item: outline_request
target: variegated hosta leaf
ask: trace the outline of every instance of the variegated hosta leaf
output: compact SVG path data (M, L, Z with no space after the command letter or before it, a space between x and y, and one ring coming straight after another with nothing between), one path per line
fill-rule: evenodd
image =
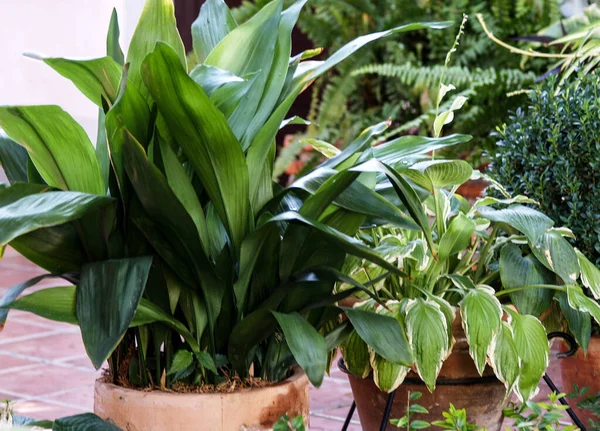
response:
M456 316L456 307L454 307L448 302L444 299L440 297L435 296L431 296L429 299L437 303L438 304L446 319L447 330L448 338L448 356L450 355L453 345L454 347L455 340L453 336L452 329L453 323Z
M482 198L477 200L474 205L475 207L486 206L492 205L499 204L509 205L517 203L529 204L540 205L537 201L522 195L518 195L514 197L507 199L500 199L489 196Z
M398 364L393 363L383 358L375 352L371 350L370 353L370 366L373 370L373 378L377 387L384 392L389 393L396 389L401 385L409 370L408 367Z
M581 271L581 280L585 287L587 287L591 292L595 299L600 299L600 270L582 254L579 250L575 250L579 262L579 266Z
M478 208L478 212L487 219L499 223L505 223L523 233L529 240L532 244L536 244L538 240L547 230L553 226L554 222L548 217L542 213L526 206L518 205L511 205L510 207L498 210L486 206Z
M413 181L431 191L433 190L455 185L460 185L469 180L473 171L472 167L467 162L460 160L435 160L416 163L406 173Z
M426 301L422 299L415 299L408 302L406 309L406 325L409 342L412 347L415 359L416 367L419 375L426 384L429 390L433 392L438 374L441 369L443 360L447 357L450 347L447 332L447 327L446 318L440 307L436 302Z
M540 262L555 273L562 278L565 284L575 283L579 276L580 272L580 268L578 258L571 244L556 231L549 231L542 235L532 248L534 254Z
M503 382L507 390L507 394L513 390L519 375L519 356L511 327L506 322L502 322L499 332L495 335L489 348L488 354L490 359L490 363L498 379Z
M520 366L519 375L515 391L520 400L524 401L528 400L537 394L539 382L547 368L550 357L550 350L545 330L541 322L535 317L528 315L522 315L510 309L506 309L510 315L510 325L512 329L516 348L520 359Z
M350 373L365 379L369 374L371 368L370 363L370 356L368 346L357 333L356 331L352 331L348 338L340 347L345 366Z
M569 302L566 292L557 292L555 298L560 306L560 311L561 315L566 321L568 329L573 335L579 346L581 346L586 355L591 335L591 317L589 313L572 307Z
M593 317L596 322L600 324L600 306L597 302L590 298L585 295L580 287L576 285L566 285L567 292L567 296L569 305L575 309L583 312L588 313Z
M485 368L488 350L494 336L500 331L502 315L502 309L498 300L494 295L494 290L486 286L479 286L478 288L469 291L460 303L460 308L463 326L469 345L469 351L475 363L478 372L482 374Z

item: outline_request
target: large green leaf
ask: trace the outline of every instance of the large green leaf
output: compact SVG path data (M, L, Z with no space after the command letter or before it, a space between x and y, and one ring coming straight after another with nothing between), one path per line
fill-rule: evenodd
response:
M447 335L447 324L445 316L437 303L430 302L419 298L408 302L406 309L406 328L409 342L413 349L417 372L432 393L435 388L436 380L444 361L448 356L450 347Z
M500 223L505 223L521 232L527 237L531 244L536 244L538 240L547 230L553 226L554 222L548 217L542 213L526 206L518 205L512 205L510 207L498 210L485 206L477 208L478 212L485 218L492 221Z
M327 352L325 340L321 334L301 316L297 313L286 314L273 312L284 333L288 345L296 360L306 373L309 379L314 386L319 387L323 380L327 364Z
M144 63L144 80L171 132L176 138L195 170L226 228L237 250L248 230L251 215L248 188L248 172L245 158L239 143L233 134L221 112L212 104L199 85L194 82L178 64L178 60L173 50L163 44L158 44L155 51L147 57Z
M560 306L560 311L566 321L568 330L572 333L580 347L581 346L584 352L586 354L591 336L591 323L592 319L589 313L572 307L569 303L566 292L557 292L555 298Z
M513 390L518 378L520 366L517 348L513 335L511 327L506 322L502 322L501 328L492 340L489 351L490 364L499 380L502 381L507 389L507 393Z
M574 249L569 242L556 231L548 231L541 235L536 243L533 245L532 250L537 259L549 269L561 277L565 284L574 284L579 277L580 271L579 261Z
M349 372L352 374L365 379L369 374L371 370L370 361L370 353L367 345L354 329L352 331L346 340L341 344L340 349L345 365Z
M250 19L227 34L209 54L204 63L226 70L238 76L242 76L249 73L258 73L244 100L234 111L229 119L229 123L233 132L245 149L249 146L250 142L246 135L251 128L251 123L260 103L267 84L274 85L268 82L276 51L279 23L281 19L282 0L274 0L261 9ZM285 72L274 79L281 80L281 87L285 78ZM289 62L289 53L285 65ZM262 126L262 121L258 126Z
M26 148L35 166L43 178L49 185L65 190L76 191L100 195L104 195L106 190L99 164L95 154L94 148L83 128L73 120L70 115L57 106L24 106L20 107L0 107L0 125L11 138Z
M237 25L226 3L222 0L208 0L201 5L199 15L192 25L191 29L193 41L193 48L199 62L203 64L210 53L227 34L237 27Z
M469 345L469 351L474 361L479 373L482 374L486 365L487 356L488 350L494 336L498 334L501 328L502 310L500 303L494 295L494 290L486 286L481 286L473 290L470 290L460 303L460 309L463 326Z
M66 192L50 191L50 192L28 195L0 208L0 245L5 245L20 236L41 228L55 226L79 219L92 210L111 203L112 199L107 197L76 192Z
M5 173L7 178L11 184L18 182L28 182L27 168L28 156L26 149L21 146L8 137L2 132L0 130L0 163Z
M107 34L106 43L106 52L108 56L112 58L120 65L124 65L124 56L121 48L119 42L120 33L117 10L113 8Z
M77 307L77 319L80 325L84 344L87 352L94 366L99 369L120 341L133 319L143 294L152 262L151 256L125 259L103 261L86 264L81 269L81 279L77 289L76 303Z
M184 46L178 31L175 17L173 0L146 0L145 6L133 35L128 49L126 62L130 64L130 70L129 79L136 87L144 98L148 99L148 90L144 85L141 72L142 64L148 54L153 52L158 42L170 46L176 56L181 67L185 69L187 64Z
M222 284L218 279L212 266L202 248L195 224L158 169L148 159L143 149L133 136L128 135L129 139L125 143L123 155L125 167L129 178L141 203L148 215L158 228L160 234L180 257L184 259L184 267L189 266L200 285L208 308L209 322L212 328L219 313L224 291ZM154 241L152 237L147 237L160 255L163 242ZM174 266L173 270L182 276L178 271L178 267Z
M130 134L145 147L149 144L149 136L150 110L143 96L134 85L128 85L128 69L127 66L124 70L118 97L113 106L106 115L105 124L110 160L115 173L118 184L124 199L127 200L127 191L125 185L126 178L123 160L123 147Z
M74 324L78 324L76 313L76 286L66 286L64 287L55 287L43 289L28 295L22 297L10 303L2 308L16 309L33 313L50 320Z
M440 260L444 260L458 253L466 248L470 245L472 234L474 233L476 226L475 222L462 213L460 213L455 217L454 217L447 229L443 234L439 243L438 254Z
M600 306L597 302L590 298L585 295L580 287L576 285L566 285L567 292L567 296L569 305L575 309L585 313L589 313L592 318L600 325Z
M548 365L550 357L550 350L549 345L544 327L538 319L532 316L519 314L507 308L506 310L510 315L510 326L512 327L515 344L520 360L519 376L515 391L521 401L527 401L538 393L538 385Z
M413 362L413 357L411 348L401 325L395 318L355 308L343 308L356 331L365 342L376 352L382 357L394 363L406 366L411 366Z
M471 177L473 170L471 166L466 162L462 160L433 160L415 163L406 173L414 182L431 191L442 188L463 184Z
M42 60L62 76L68 79L90 100L102 109L102 98L111 103L114 102L117 96L121 77L121 65L109 56L105 57L88 60L77 60L61 58L43 58Z
M526 286L552 284L555 282L555 276L549 271L532 255L522 256L520 248L513 244L508 244L503 246L500 254L500 275L503 289L511 289ZM512 302L520 313L525 314L531 314L539 318L551 305L554 292L548 289L528 289L530 288L510 293L510 297Z
M71 416L58 419L55 421L52 427L52 431L123 431L118 427L102 419L94 414L90 413L85 413L79 415Z
M41 228L26 234L21 235L10 242L10 246L26 258L47 271L54 273L78 272L85 257L85 253L75 228L72 224L68 223L51 227Z
M373 153L374 157L386 164L393 166L399 163L408 161L418 156L443 148L467 142L472 138L470 135L455 134L438 138L410 135L400 137L377 146L373 147Z
M589 289L595 299L600 299L600 271L593 263L589 261L585 255L578 250L576 250L576 254L579 262L579 266L581 271L581 281L585 287Z

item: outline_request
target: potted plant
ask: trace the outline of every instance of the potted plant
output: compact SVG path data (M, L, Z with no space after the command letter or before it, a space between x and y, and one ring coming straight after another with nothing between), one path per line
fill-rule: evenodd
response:
M598 118L600 82L597 74L590 73L586 75L572 76L559 86L559 79L552 77L540 87L530 92L530 102L528 108L517 110L500 132L493 168L494 173L511 193L524 194L540 203L540 207L545 213L569 227L575 235L568 240L579 249L577 253L581 265L591 268L591 277L582 279L583 284L591 288L590 293L596 300L600 299L600 291L597 287L598 273L594 266L600 264L600 231L598 227L600 207L596 198L600 175L594 164L600 155L598 144L600 122ZM581 387L588 386L591 394L600 393L600 329L588 317L572 316L570 323L570 330L581 347L576 356L560 359L564 391L571 391L575 383ZM576 408L576 413L585 420L593 417L592 412Z
M574 331L580 319L600 321L600 306L585 294L582 285L595 292L600 286L600 272L564 238L573 236L571 230L555 227L551 218L527 205L536 205L535 201L524 196L511 197L496 181L488 179L502 196L481 198L472 205L455 191L473 176L474 170L464 161L431 159L406 166L401 170L423 194L423 211L430 216L433 231L414 231L393 227L378 227L361 231L361 238L401 270L403 274L392 274L361 259L349 257L345 269L355 280L372 285L377 300L367 298L347 311L349 317L358 310L369 310L397 319L403 327L415 359L415 366L409 367L388 361L364 341L360 327L356 327L341 347L343 368L348 372L363 430L379 430L388 393L397 390L392 416L401 416L409 392L424 392L423 403L433 418L440 416L451 402L458 408L468 407L473 422L493 431L501 428L503 403L512 391L523 402L537 394L537 387L551 357L546 333L563 327L563 318ZM438 113L438 135L452 111ZM452 105L458 109L464 101L456 97ZM442 94L451 88L442 84Z
M299 0L283 11L281 0L273 1L243 25L237 26L223 0L206 1L193 27L195 55L200 64L188 73L171 0L148 0L125 57L119 48L117 17L111 21L106 57L91 60L41 59L76 85L99 109L99 134L96 151L81 127L58 106L0 106L0 125L9 137L2 139L0 157L12 185L0 187L0 246L9 245L50 273L12 287L0 301L0 325L4 325L9 309L19 309L80 326L85 349L96 369L108 361L108 373L95 384L95 412L126 430L177 429L267 429L282 416L308 415L308 380L318 387L328 364L328 352L347 335L352 324L364 327L365 340L390 361L410 365L413 357L396 320L370 312L353 312L350 322L338 323L339 309L332 304L349 293L333 294L334 282L348 279L339 272L348 253L377 262L392 273L401 271L352 236L368 215L407 229L429 229L421 205L408 181L386 164L408 154L426 154L438 141L413 140L374 160L370 145L372 138L386 129L386 122L366 130L345 150L322 166L317 177L283 190L272 182L274 138L296 96L319 76L369 42L398 32L445 26L449 23L416 23L360 37L322 61L307 61L314 52L304 52L290 58L292 29L305 0ZM26 289L46 277L62 277L73 285L46 289L18 298ZM404 212L374 190L377 180L392 184ZM382 325L390 329L383 340L377 333ZM354 290L369 291L356 282Z

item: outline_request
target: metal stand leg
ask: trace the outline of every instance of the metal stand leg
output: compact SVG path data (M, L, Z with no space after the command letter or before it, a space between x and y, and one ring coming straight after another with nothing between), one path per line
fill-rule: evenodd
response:
M386 428L390 418L391 412L391 410L396 391L394 389L388 396L385 409L380 428L380 431L385 431Z
M353 402L350 409L348 413L345 421L341 431L347 431L347 429L350 423L355 411L356 407L356 403L354 400Z
M548 334L548 339L557 338L561 338L566 341L570 348L569 352L561 353L557 356L560 358L568 357L573 355L578 351L578 346L573 337L569 334L561 332L555 332ZM566 411L573 422L581 431L587 431L585 426L572 409L567 401L563 397L559 400L561 404L569 407ZM548 374L544 374L543 379L552 392L561 393Z

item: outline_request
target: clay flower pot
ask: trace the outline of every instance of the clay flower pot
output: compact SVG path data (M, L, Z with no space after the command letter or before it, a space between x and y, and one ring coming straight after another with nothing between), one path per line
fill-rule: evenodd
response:
M589 396L594 396L600 393L600 336L592 336L589 345L587 355L584 354L582 349L578 349L576 355L569 357L560 359L560 365L562 381L562 391L566 393L572 392L574 383L580 387L578 388L589 387L589 389L583 397L573 400L569 400L569 404L577 415L582 421L584 425L589 426L589 418L597 422L600 421L600 417L596 416L592 411L579 409L576 404L582 399ZM561 343L561 351L565 352L569 350L568 346L564 343Z
M271 429L284 413L291 417L302 415L307 421L309 413L309 382L304 372L299 368L295 368L293 374L285 381L262 388L241 390L231 393L214 393L200 394L134 390L107 383L100 379L95 383L94 411L97 415L128 431L160 431L167 430L190 431L259 431Z
M469 354L467 341L459 317L453 323L453 335L456 341L451 354L443 365L436 383L436 390L431 394L416 373L411 371L396 391L390 418L399 418L405 415L409 392L422 392L422 397L416 402L428 410L430 414L416 414L413 418L428 421L443 420L442 412L446 411L451 403L458 409L466 408L468 421L482 427L486 427L488 431L500 430L503 419L502 410L504 406L506 388L495 376L491 367L486 367L483 376L479 375ZM363 431L379 431L388 395L377 388L371 376L364 379L348 373L341 358L340 369L348 374L358 413ZM398 429L388 423L386 430Z

